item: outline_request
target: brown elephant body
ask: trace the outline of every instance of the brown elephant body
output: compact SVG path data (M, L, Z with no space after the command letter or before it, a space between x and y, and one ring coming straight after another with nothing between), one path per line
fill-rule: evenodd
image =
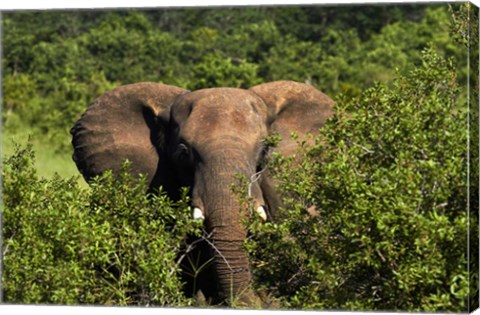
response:
M258 172L265 153L262 140L273 132L280 133L282 140L275 150L286 155L294 154L297 143L289 137L292 131L303 137L306 133L316 133L332 113L333 101L318 90L305 84L288 81L277 81L256 86L248 90L232 88L210 88L191 92L175 87L154 83L138 83L117 88L99 97L87 110L72 129L75 162L87 181L110 168L117 173L123 160L128 159L132 162L132 174L145 173L151 188L162 186L172 198L177 198L180 186L190 186L192 207L201 213L210 240L201 246L205 260L212 258L214 263L202 277L200 285L214 301L219 302L234 298L243 300L247 303L255 303L256 296L249 288L251 272L247 256L241 247L247 235L241 221L248 213L231 190L236 174L243 174L248 179ZM252 182L250 192L257 207L271 211L281 203L267 174L263 174L261 180Z

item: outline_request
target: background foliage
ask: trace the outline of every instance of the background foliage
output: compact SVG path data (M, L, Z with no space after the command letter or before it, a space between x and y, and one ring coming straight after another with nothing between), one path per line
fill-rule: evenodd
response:
M251 255L257 289L264 291L282 307L371 310L466 311L478 298L478 273L467 274L467 265L478 271L478 260L467 261L467 224L475 240L479 215L467 216L467 159L478 162L478 156L466 154L468 140L473 148L479 143L467 135L467 114L473 122L479 111L467 111L467 82L478 87L478 81L468 75L468 48L475 45L468 36L473 21L478 21L478 11L469 5L417 4L413 5L317 6L90 11L3 12L2 17L3 39L2 156L9 156L3 162L3 294L5 302L185 306L196 302L183 296L177 267L186 232L198 233L198 228L189 219L188 199L175 203L162 194L145 196L143 185L125 175L116 179L107 174L90 187L73 175L78 173L72 160L69 129L93 99L115 86L142 81L162 82L190 89L218 86L248 87L263 82L286 79L310 83L335 99L337 113L311 145L301 146L308 158L293 167L289 159L273 156L271 166L278 178L279 189L289 192L277 222L248 222L253 236L244 244ZM319 217L305 217L305 209L315 204ZM15 148L11 139L23 143L30 133L30 145ZM478 104L478 94L471 93L470 104ZM470 205L479 209L473 197Z

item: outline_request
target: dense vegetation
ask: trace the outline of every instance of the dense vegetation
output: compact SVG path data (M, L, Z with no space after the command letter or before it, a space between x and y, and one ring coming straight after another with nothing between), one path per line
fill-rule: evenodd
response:
M478 198L467 193L478 191L478 156L468 154L467 143L478 152L478 138L467 135L467 117L478 122L478 111L467 111L467 82L478 87L478 79L468 75L468 47L479 43L469 41L470 21L478 20L477 11L466 4L460 6L424 5L341 7L258 7L246 8L54 12L8 12L2 14L3 40L3 144L9 155L3 166L3 295L5 302L183 306L198 303L183 296L178 272L186 233L199 233L198 227L189 218L188 198L174 203L162 194L145 196L144 186L125 175L116 180L108 173L87 189L77 177L69 178L75 171L71 156L69 128L93 99L114 86L141 81L156 81L192 89L216 86L248 87L262 82L285 79L311 83L335 99L337 112L311 146L300 146L307 156L299 167L291 167L288 157L271 156L271 167L287 197L278 222L248 222L253 236L245 244L254 266L255 286L283 307L327 309L449 311L464 311L478 304L478 273L467 270L478 270L478 250L467 255L467 230L474 241L478 236L478 213L467 216L468 203L478 210ZM36 149L45 159L36 170L31 146L13 148L9 137L31 133ZM53 177L46 171L54 156L69 162L71 169ZM315 205L318 217L305 216L305 209ZM478 103L478 93L470 93L471 104Z
M198 225L190 219L188 197L175 204L162 193L149 196L145 195L145 183L141 180L134 180L126 173L119 179L115 180L110 172L93 182L90 191L80 187L76 178L64 179L56 176L49 180L39 179L33 166L35 159L31 147L16 149L16 154L6 160L3 172L4 180L3 246L4 262L3 287L5 302L36 303L131 305L188 305L189 301L179 292L181 284L178 274L180 259L179 253L186 233L198 233Z

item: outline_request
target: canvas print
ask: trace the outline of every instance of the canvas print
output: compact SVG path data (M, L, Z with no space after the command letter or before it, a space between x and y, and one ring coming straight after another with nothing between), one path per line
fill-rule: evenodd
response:
M8 304L39 304L339 311L470 312L478 308L478 59L478 8L470 3L446 3L250 6L1 11L2 41L2 253L1 302Z

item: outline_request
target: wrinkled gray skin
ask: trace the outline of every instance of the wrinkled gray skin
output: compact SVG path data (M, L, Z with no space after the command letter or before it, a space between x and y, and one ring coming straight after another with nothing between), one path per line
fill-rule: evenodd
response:
M191 92L175 87L154 83L140 83L119 87L102 95L91 105L71 130L73 138L74 160L87 181L108 169L118 172L122 161L128 159L132 162L133 174L143 173L147 175L151 188L162 186L172 198L178 198L179 186L190 186L193 208L198 208L204 215L204 226L211 236L208 243L200 245L204 259L214 258L211 266L201 277L199 283L206 296L216 303L224 302L228 304L231 298L249 305L258 303L258 297L248 286L251 280L251 274L248 258L241 246L246 237L246 231L240 220L249 214L247 209L242 209L236 197L231 190L231 184L236 183L235 174L242 174L249 178L260 170L265 151L261 141L271 133L280 133L282 140L275 150L286 155L295 154L296 142L290 139L290 134L293 130L302 137L305 133L316 133L332 113L333 100L309 85L288 81L277 81L256 86L248 90L232 88L211 88ZM257 207L263 206L270 217L280 203L267 172L260 179L252 184L251 193Z

